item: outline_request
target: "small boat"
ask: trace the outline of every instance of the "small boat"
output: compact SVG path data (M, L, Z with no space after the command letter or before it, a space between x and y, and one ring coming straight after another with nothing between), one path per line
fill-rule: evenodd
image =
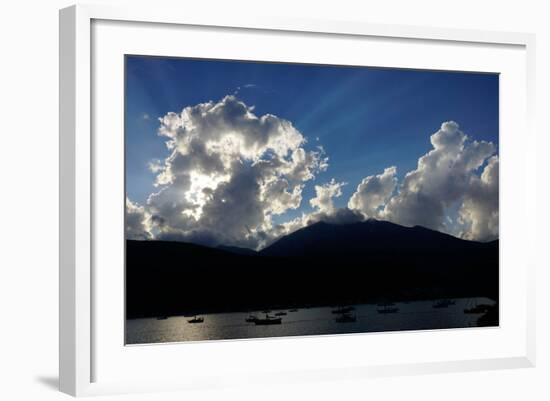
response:
M455 305L456 303L456 301L448 299L442 299L437 301L431 306L434 308L447 308L448 306Z
M332 311L332 314L343 314L348 313L356 309L352 306L347 306L349 307L341 307L336 309Z
M250 315L244 320L249 323L253 323L258 319L257 317L253 315Z
M290 309L289 312L296 312L299 310L295 308L292 309Z
M196 324L197 323L202 323L204 322L204 318L202 317L198 317L196 316L192 319L188 320L188 323Z
M355 315L351 315L347 313L345 313L335 319L336 322L339 323L349 323L356 322L357 319Z
M467 314L479 314L488 312L490 309L490 305L484 304L480 304L470 308L464 309L464 313Z
M389 304L385 306L377 309L377 312L381 314L386 314L397 313L399 310L399 308L394 306L390 306L390 304Z
M160 320L164 320L168 319L168 316L159 316L155 319Z
M266 314L266 316L264 319L260 318L258 318L253 322L257 325L270 325L281 324L282 320L283 319L279 317L279 318L272 317Z
M271 310L265 310L261 311L262 313L267 314L271 312Z
M287 315L287 313L282 311L275 313L275 316L283 316Z

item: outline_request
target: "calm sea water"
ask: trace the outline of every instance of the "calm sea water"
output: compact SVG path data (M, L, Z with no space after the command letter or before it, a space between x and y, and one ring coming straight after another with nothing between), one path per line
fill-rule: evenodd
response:
M286 309L270 311L270 317L281 311L286 313L280 325L259 326L244 321L250 314L265 318L265 314L258 311L201 315L204 319L204 323L192 324L187 321L193 317L185 316L175 316L162 320L151 318L126 320L126 344L140 344L191 341L233 339L332 334L409 330L455 328L476 327L478 318L483 314L465 314L464 309L480 304L494 305L494 301L486 298L464 298L455 299L456 303L445 308L433 308L434 301L418 301L406 303L396 303L395 307L399 308L398 313L382 314L376 310L381 308L375 304L367 304L355 305L356 322L339 323L335 320L338 315L330 313L336 308L326 307L302 308L293 313Z

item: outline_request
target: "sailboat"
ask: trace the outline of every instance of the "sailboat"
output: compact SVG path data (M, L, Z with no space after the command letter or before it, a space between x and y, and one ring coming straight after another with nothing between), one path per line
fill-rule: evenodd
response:
M441 299L437 301L431 306L434 308L447 308L448 306L455 305L456 303L456 301L449 299Z
M477 304L477 301L475 301L475 305L473 307L464 309L464 313L467 314L479 314L487 312L490 308L490 305L484 304Z
M377 310L378 313L383 314L397 313L399 310L399 308L395 306L395 304L391 302L387 303L382 303L377 305L380 306Z
M348 313L356 309L352 306L351 306L343 307L343 306L331 311L332 314L343 314Z
M188 319L188 323L194 324L199 323L203 323L205 318L201 317L194 316L194 318L189 320Z
M270 325L281 324L282 320L282 318L278 317L279 318L272 317L267 314L264 316L266 316L265 319L259 318L258 318L253 322L257 325Z
M356 319L356 315L352 315L348 313L345 313L335 319L336 322L339 323L351 323L356 322L357 318Z

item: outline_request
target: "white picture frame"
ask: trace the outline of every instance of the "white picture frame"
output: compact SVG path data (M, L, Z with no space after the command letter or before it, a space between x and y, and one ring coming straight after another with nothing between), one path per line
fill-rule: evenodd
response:
M534 208L528 206L527 200L535 195L536 184L528 172L535 167L533 122L534 100L534 34L493 32L406 26L377 25L360 22L303 20L252 16L243 16L238 20L181 13L157 8L115 8L107 6L79 5L60 10L60 350L60 390L74 396L145 391L159 391L231 385L266 381L269 375L284 381L326 380L330 378L359 378L372 376L527 367L535 365L534 279L535 261L528 257L534 233ZM522 300L512 309L504 302L503 310L514 309L514 315L499 328L460 334L465 344L477 335L500 346L488 352L472 352L463 358L442 355L442 359L418 360L412 354L408 360L384 359L383 355L376 361L363 361L360 352L354 358L331 366L330 358L336 354L328 352L328 362L315 365L298 364L292 369L285 369L284 361L271 370L259 366L255 372L242 366L230 376L231 364L211 374L206 374L200 369L186 371L185 379L175 376L151 377L151 372L132 370L124 377L112 374L103 381L96 358L116 365L141 358L158 361L164 358L169 345L142 347L141 351L132 351L126 362L107 358L107 319L118 319L117 314L106 318L94 304L94 292L102 281L93 270L96 262L111 255L106 251L99 255L94 244L94 233L98 230L96 197L98 156L107 147L94 141L92 130L100 124L95 121L92 78L98 65L94 57L104 41L93 41L94 24L103 21L112 27L118 23L146 24L158 26L158 35L164 35L167 29L184 29L188 27L223 30L228 29L246 35L256 32L314 37L354 39L371 38L389 41L411 41L485 50L484 46L499 49L512 49L510 54L522 75L509 83L516 86L526 95L517 100L520 111L504 103L505 109L515 114L514 127L521 128L523 144L510 132L502 147L503 164L501 181L522 182L524 191L520 194L501 195L503 207L512 202L519 207L500 223L503 235L519 225L528 233L515 249L500 255L518 260L519 279L507 280L504 285L516 288ZM300 347L314 354L321 346L329 348L345 342L355 343L397 341L401 338L424 345L423 334L408 333L401 337L391 333L366 336L336 336L301 340ZM258 340L199 344L202 355L214 347L229 358L237 353L278 352L298 339ZM115 145L107 158L120 167L124 156ZM426 61L425 68L451 68L453 61L445 59L438 66ZM447 332L426 334L438 336L438 341L450 341L454 335ZM519 167L514 173L507 169L507 158ZM455 68L467 69L470 60L466 59ZM190 355L200 349L189 346L185 349ZM109 32L131 29L127 24ZM124 35L119 35L113 42L124 42ZM498 337L508 330L514 335ZM492 72L501 72L495 63Z

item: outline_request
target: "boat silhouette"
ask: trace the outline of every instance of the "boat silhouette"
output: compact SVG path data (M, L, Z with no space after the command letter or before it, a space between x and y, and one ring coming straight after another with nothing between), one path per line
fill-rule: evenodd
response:
M381 314L386 314L397 313L399 310L399 308L391 305L394 305L392 304L386 304L386 305L382 307L377 309L377 312Z
M198 317L196 316L192 319L188 320L188 323L194 324L198 323L202 323L204 322L204 318L202 317Z
M356 322L357 319L355 315L350 315L349 313L345 313L335 319L336 322L339 323L351 323Z
M490 305L484 304L480 304L470 308L468 308L464 309L464 313L467 314L479 314L488 312L490 308Z
M258 318L253 322L257 325L270 325L281 324L282 320L283 319L279 317L279 318L272 317L266 314L266 317L262 319L263 318Z
M442 299L437 301L431 306L434 308L447 308L448 306L455 305L456 303L456 301L448 299Z
M336 309L331 312L334 314L343 314L348 313L356 309L352 306L347 306L349 307L341 307Z
M244 320L249 323L253 323L258 319L257 317L253 315L250 315Z
M282 311L275 313L275 316L283 316L287 315L287 313Z

